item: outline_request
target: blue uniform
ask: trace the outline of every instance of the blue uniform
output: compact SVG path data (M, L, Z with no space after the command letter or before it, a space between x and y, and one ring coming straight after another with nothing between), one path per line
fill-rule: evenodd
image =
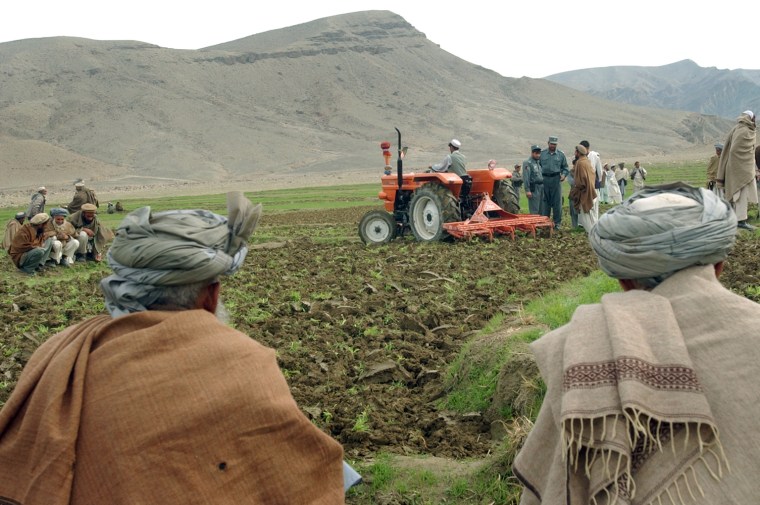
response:
M541 151L540 161L544 181L543 190L543 196L541 204L541 214L548 217L552 217L555 224L555 228L559 228L561 224L562 210L562 194L560 177L567 177L569 171L567 159L565 155L561 150L557 149L552 153L547 147Z

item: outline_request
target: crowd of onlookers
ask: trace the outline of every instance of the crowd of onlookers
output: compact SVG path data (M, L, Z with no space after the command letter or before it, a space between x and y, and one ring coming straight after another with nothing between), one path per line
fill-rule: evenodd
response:
M47 192L45 187L39 187L32 196L27 212L18 212L6 225L2 246L8 253L15 266L22 272L32 275L47 268L62 267L69 267L78 262L94 261L101 262L106 244L112 237L112 232L99 221L97 213L100 204L94 191L86 187L83 180L75 184L75 194L70 203L64 207L51 208L49 212L45 211ZM115 206L109 203L109 212L116 211Z

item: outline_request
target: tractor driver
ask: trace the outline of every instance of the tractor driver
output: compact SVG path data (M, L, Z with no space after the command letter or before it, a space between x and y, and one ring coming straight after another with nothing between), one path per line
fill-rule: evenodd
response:
M467 174L466 167L466 157L460 152L461 142L456 139L452 139L448 145L450 153L440 163L428 166L432 172L449 172L454 173L460 177L463 181L460 197L464 197L468 195L472 185L472 178Z

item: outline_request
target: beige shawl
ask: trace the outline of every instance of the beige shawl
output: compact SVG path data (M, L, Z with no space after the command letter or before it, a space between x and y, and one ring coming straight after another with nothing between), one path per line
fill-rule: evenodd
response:
M20 230L23 225L14 217L7 222L6 227L4 232L4 236L2 244L2 249L9 251L12 240L16 233Z
M747 115L743 114L737 118L737 123L727 135L719 162L717 177L717 181L724 181L726 196L729 200L747 184L754 182L756 131L755 125Z
M113 319L106 316L95 317L53 336L34 353L8 402L0 412L0 504L46 505L123 504L335 504L344 502L341 446L309 421L295 404L272 350L219 322L211 313L199 310L176 312L144 312Z
M78 232L83 228L87 228L93 231L94 235L94 248L97 253L104 253L106 244L114 238L113 232L106 226L100 223L97 213L91 223L85 223L82 215L82 211L80 210L67 217L67 220L71 223Z
M726 496L735 499L729 503L750 503L760 495L758 455L760 436L754 426L760 413L756 366L760 355L757 328L760 323L760 306L727 291L716 281L712 266L683 269L651 292L639 290L605 295L601 304L579 307L569 324L539 339L532 346L548 389L538 420L514 464L514 472L525 486L522 503L675 504L698 503L720 503Z

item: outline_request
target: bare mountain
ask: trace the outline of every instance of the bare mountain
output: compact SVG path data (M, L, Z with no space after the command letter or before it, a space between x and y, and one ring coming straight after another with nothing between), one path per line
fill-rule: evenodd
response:
M546 79L596 96L622 103L710 114L734 119L744 110L760 110L760 70L702 68L689 59L671 64L653 67L635 66L617 66L570 71L552 75Z
M399 127L410 150L406 165L411 169L425 167L443 156L448 139L458 137L472 166L483 166L490 157L507 165L525 158L532 142L544 144L548 135L559 135L563 150L585 137L606 157L670 158L701 151L731 127L731 121L697 114L619 104L542 79L509 78L467 62L441 49L399 16L389 11L368 11L326 18L194 51L169 49L134 41L99 41L66 37L24 40L0 44L0 195L4 206L15 190L25 194L39 184L62 187L68 195L72 180L82 177L97 187L143 187L170 183L207 190L225 184L244 189L278 186L331 184L345 179L375 181L383 168L379 142L395 139L394 127Z

